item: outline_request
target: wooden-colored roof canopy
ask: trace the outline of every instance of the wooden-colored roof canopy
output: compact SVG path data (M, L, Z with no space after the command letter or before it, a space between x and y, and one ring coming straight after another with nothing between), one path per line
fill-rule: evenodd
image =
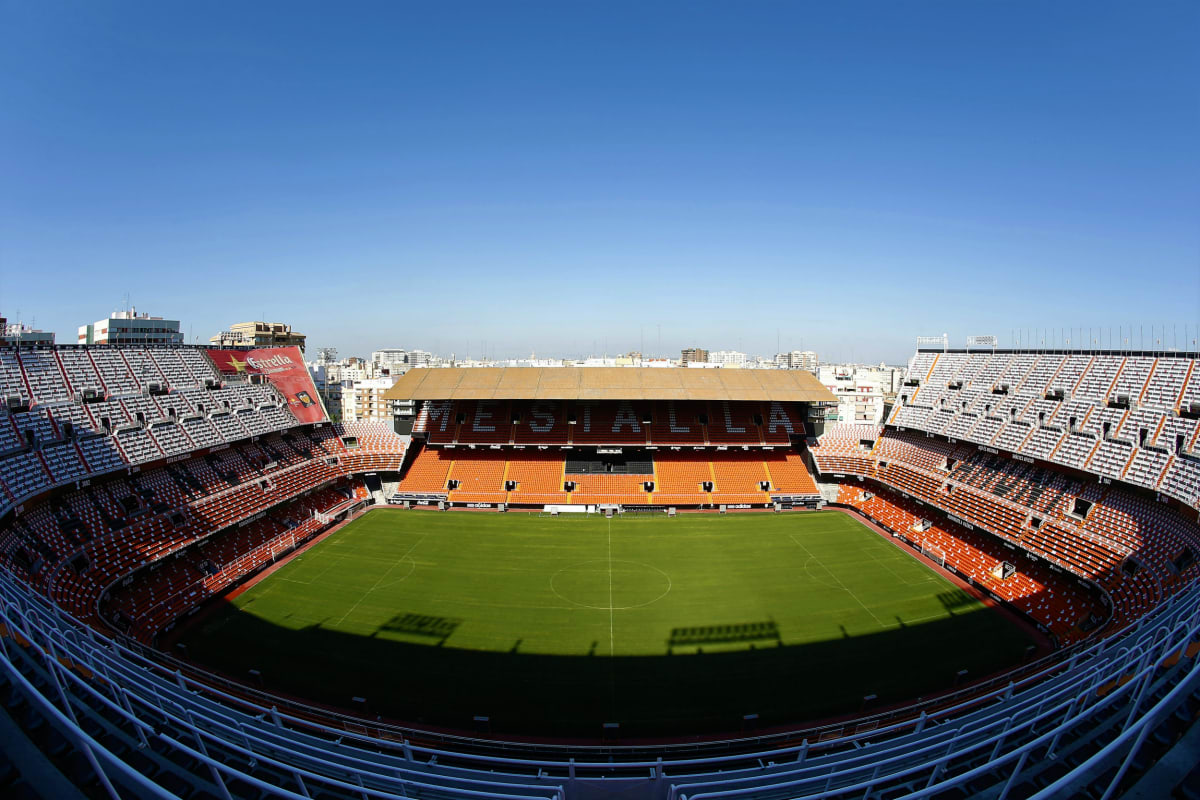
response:
M574 400L713 400L811 402L836 402L835 396L809 372L798 370L698 369L677 368L571 367L553 368L506 367L502 368L415 368L406 373L384 396L389 400L511 400L534 399Z

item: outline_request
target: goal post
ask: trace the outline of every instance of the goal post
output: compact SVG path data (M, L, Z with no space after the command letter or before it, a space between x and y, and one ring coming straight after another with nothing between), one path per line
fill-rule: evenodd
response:
M922 544L921 550L922 554L936 562L940 567L945 567L945 554L943 550L937 546Z

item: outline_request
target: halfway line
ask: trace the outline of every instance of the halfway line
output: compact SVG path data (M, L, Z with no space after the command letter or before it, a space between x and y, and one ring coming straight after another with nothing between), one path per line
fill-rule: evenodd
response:
M613 597L612 574L613 565L612 561L611 518L607 523L608 565L608 575L610 630L610 657L614 655L615 650L614 637L614 616Z

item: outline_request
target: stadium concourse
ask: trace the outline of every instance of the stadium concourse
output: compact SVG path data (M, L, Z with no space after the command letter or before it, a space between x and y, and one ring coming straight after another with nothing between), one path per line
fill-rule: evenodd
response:
M803 372L721 370L413 370L393 388L396 426L330 424L296 352L167 347L0 347L0 703L6 764L0 766L0 788L51 797L420 797L583 798L617 793L667 800L719 797L1112 797L1138 785L1152 797L1194 790L1198 775L1173 767L1179 751L1194 752L1200 699L1198 550L1200 374L1194 354L917 351L902 396L884 426L822 425L827 392ZM789 508L837 504L876 523L919 557L950 569L1053 635L1059 649L1006 674L895 708L809 728L743 733L721 740L643 743L506 742L475 733L420 730L267 694L253 682L205 673L153 647L175 622L375 501L413 505L641 509Z

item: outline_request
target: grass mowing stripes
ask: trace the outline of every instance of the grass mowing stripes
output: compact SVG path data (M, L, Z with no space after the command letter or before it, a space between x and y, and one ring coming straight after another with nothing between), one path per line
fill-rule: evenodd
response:
M398 719L469 728L472 715L491 716L493 732L599 736L602 722L620 722L623 735L669 735L737 729L744 714L758 713L764 725L857 711L865 694L875 694L883 704L946 688L961 668L976 677L1018 662L1030 640L1027 633L846 515L835 512L616 518L379 510L367 514L281 568L184 635L191 658L237 677L257 668L269 688L348 708L352 696L366 697L371 711Z

